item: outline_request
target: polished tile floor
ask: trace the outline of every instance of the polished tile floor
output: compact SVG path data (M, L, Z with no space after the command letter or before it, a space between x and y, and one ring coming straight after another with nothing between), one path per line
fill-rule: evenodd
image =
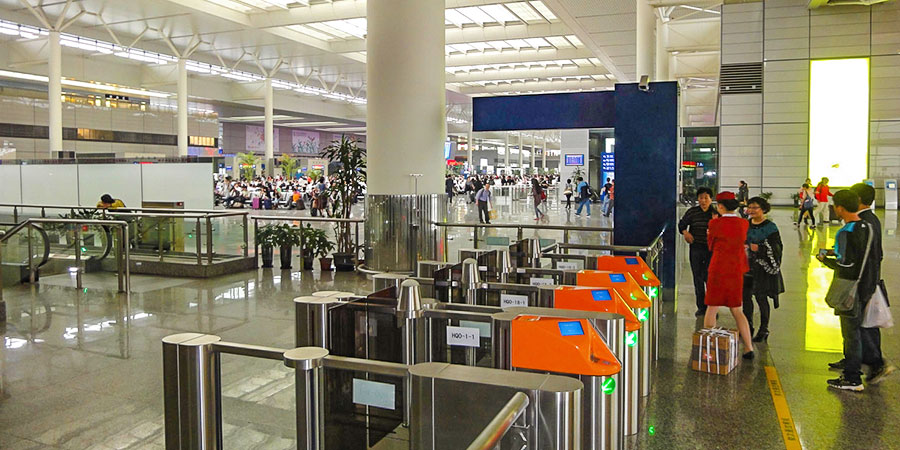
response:
M293 297L336 288L366 294L372 283L358 274L259 270L209 280L179 279L134 275L131 299L115 292L115 276L98 272L85 275L85 290L76 290L70 275L45 276L37 286L17 286L4 290L10 316L0 349L4 396L0 402L0 449L66 449L163 448L161 338L177 332L213 333L228 341L289 348L293 340ZM757 347L761 357L751 363L743 363L728 377L697 373L688 368L691 333L700 325L694 317L693 289L687 264L686 246L678 244L679 268L677 298L665 304L660 355L651 396L642 415L641 432L627 442L630 448L691 449L775 449L785 447L764 371L767 364L777 369L800 439L806 449L900 449L900 375L862 393L834 392L825 388L826 363L839 359L840 338L835 319L821 302L831 273L811 258L817 248L829 245L838 226L813 231L794 229L788 209L774 211L772 216L781 229L786 248L784 274L788 289L773 316L769 343ZM222 360L224 428L226 449L294 448L293 374L280 363L226 355ZM890 292L900 292L900 281L890 276L900 269L900 245L896 212L884 217L886 259L883 268ZM610 226L610 221L596 212L592 218L576 218L553 205L549 223ZM531 209L523 202L501 207L501 223L534 223ZM478 222L474 209L457 200L450 220ZM883 334L885 356L898 356L900 345L892 329ZM468 232L452 231L452 248L471 247ZM601 242L600 235L574 238L589 242ZM731 318L723 314L721 324L732 326ZM542 231L540 237L560 238Z

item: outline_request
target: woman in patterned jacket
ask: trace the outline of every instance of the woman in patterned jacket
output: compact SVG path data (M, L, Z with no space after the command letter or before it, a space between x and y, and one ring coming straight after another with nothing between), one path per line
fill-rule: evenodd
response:
M750 223L747 235L748 253L750 269L745 276L743 292L743 311L748 320L752 335L753 327L754 304L751 297L754 297L760 311L760 317L759 328L752 341L757 342L766 341L769 334L769 327L770 310L769 297L773 300L774 308L779 308L779 295L785 291L781 270L783 246L779 231L776 225L765 217L771 208L767 200L761 197L754 197L749 200L747 209Z

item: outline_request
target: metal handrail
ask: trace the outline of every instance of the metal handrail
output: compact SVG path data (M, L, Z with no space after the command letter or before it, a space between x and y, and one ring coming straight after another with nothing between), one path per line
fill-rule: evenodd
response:
M557 225L519 224L505 224L495 223L487 224L465 223L433 222L434 226L450 227L473 228L494 228L517 229L528 229L551 230L572 231L601 232L613 232L614 228Z
M478 436L472 442L467 448L469 450L487 450L494 449L499 442L513 425L526 410L530 402L528 396L521 392L516 392Z
M12 203L0 203L0 207L14 208L14 215L17 209L78 209L101 210L108 210L108 208L102 208L94 206L66 205L40 204ZM195 213L220 214L231 211L200 209L183 209L161 208L131 207L124 207L119 210L140 211L149 211L159 213ZM247 211L233 211L237 213L250 213Z
M118 227L121 231L116 257L118 278L118 288L119 292L131 293L130 262L129 235L129 226L128 222L116 220L74 219L30 218L20 223L0 236L0 260L2 260L2 244L15 234L34 224L44 224L48 223L77 225L74 229L76 243L80 242L81 236L80 226L90 225ZM82 276L83 269L82 264L81 249L79 245L75 245L75 260L77 268L76 275L76 288L83 289ZM2 272L2 264L0 264L0 323L6 322L6 309L3 297ZM29 268L31 281L35 279L35 266L33 260L33 252L29 251Z
M41 267L49 261L50 249L49 237L46 232L42 227L38 227L33 224L27 225L35 230L37 230L41 236L44 242L44 249L43 256L40 263L37 264L37 267ZM0 230L0 244L8 239L2 236L4 236L9 233L10 230ZM1 225L7 225L12 226L11 230L17 228L20 224L0 224ZM17 230L10 234L10 236L14 234L19 230Z

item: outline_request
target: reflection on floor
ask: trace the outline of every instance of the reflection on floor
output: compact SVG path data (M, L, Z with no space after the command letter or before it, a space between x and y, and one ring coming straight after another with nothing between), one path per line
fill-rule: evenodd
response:
M115 292L115 275L87 274L84 290L76 290L69 275L46 277L36 286L19 286L5 290L10 319L0 348L5 397L0 402L0 449L71 448L164 448L162 398L161 337L185 331L216 334L229 341L288 348L293 342L293 298L320 290L370 291L371 282L357 274L261 270L208 280L172 279L135 275L130 300ZM771 215L780 226L786 247L784 269L787 291L773 316L769 343L758 346L762 357L751 363L742 363L730 376L703 375L688 368L690 335L698 326L685 244L679 243L678 298L665 304L660 353L653 390L642 416L642 432L628 440L629 448L675 448L776 449L784 446L766 380L764 365L776 367L801 439L805 448L898 448L900 429L892 425L900 419L900 376L859 394L827 391L825 363L839 359L840 339L836 320L821 301L832 273L811 258L818 248L832 242L837 225L821 230L793 229L789 210L777 210ZM226 449L294 448L294 398L292 373L280 363L227 355L222 360L222 387ZM885 274L898 273L897 217L894 212L885 219ZM609 226L601 215L579 219L551 209L551 223ZM506 209L499 223L534 223L529 207ZM476 222L474 209L457 200L451 220ZM892 329L883 335L885 355L899 355L900 347ZM452 233L454 248L471 247L470 235L462 229ZM887 279L889 291L900 292L900 280ZM734 326L727 314L721 318L723 326ZM584 241L601 241L603 237L583 236Z

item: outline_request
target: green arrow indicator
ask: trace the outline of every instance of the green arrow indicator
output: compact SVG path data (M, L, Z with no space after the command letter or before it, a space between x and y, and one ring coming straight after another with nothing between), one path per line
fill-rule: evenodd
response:
M615 389L616 385L615 379L611 378L607 378L602 384L601 386L602 390L603 393L609 395L613 393Z
M649 313L648 309L644 308L642 308L638 310L637 318L638 316L639 321L643 322L647 321L649 317Z
M626 342L627 346L632 347L633 347L637 344L638 338L637 333L633 331L631 331L626 333Z
M650 296L655 299L658 294L658 287L651 287L650 290Z
M655 435L655 428L654 426L650 426L648 430L649 435L651 436Z

